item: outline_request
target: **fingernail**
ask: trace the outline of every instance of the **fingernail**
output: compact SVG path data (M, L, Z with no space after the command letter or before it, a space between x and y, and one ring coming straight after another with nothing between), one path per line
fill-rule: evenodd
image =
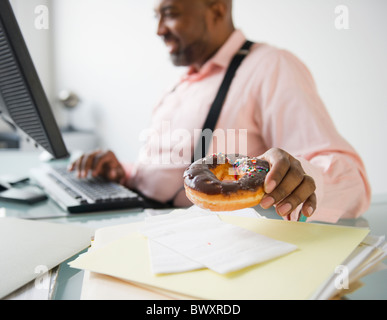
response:
M307 210L308 215L309 217L313 214L314 210L312 207L309 207Z
M272 197L268 196L268 197L263 198L260 204L262 208L267 209L271 207L274 203L275 201Z
M269 183L265 185L265 192L268 193L269 193L273 192L276 186L276 182L274 181L270 181Z
M281 216L283 216L287 214L291 211L292 207L292 205L288 203L287 203L283 205L281 205L281 206L277 208L278 212Z

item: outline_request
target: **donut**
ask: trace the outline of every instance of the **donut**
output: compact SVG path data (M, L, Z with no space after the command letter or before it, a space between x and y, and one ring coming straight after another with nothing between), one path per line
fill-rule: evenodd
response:
M264 194L263 184L266 176L270 169L269 162L254 157L252 158L240 155L227 155L220 153L207 156L194 162L184 171L184 184L186 195L193 203L202 208L214 211L232 211L255 206L259 204Z

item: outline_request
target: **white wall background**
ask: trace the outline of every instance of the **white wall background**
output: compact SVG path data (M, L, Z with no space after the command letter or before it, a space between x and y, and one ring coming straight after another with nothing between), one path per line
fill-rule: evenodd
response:
M305 62L314 76L322 98L340 132L359 152L367 167L374 194L387 193L385 162L387 151L385 139L387 135L387 45L385 33L387 29L387 0L234 0L234 16L236 26L242 29L251 40L265 42L290 50ZM153 10L153 1L119 0L50 0L50 30L53 37L52 49L55 65L51 96L60 89L72 89L82 97L82 107L77 111L75 125L87 129L95 127L101 139L101 146L115 151L122 160L134 160L140 145L138 138L139 132L147 126L151 110L164 91L173 83L184 70L172 67L162 43L155 34L156 26ZM346 5L349 10L349 30L339 30L335 28L335 8L339 5ZM63 124L63 116L58 112L58 118ZM33 0L12 0L25 3Z

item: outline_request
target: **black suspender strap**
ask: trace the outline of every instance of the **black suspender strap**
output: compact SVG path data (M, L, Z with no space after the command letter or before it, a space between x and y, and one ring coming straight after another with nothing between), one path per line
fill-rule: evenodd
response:
M208 151L212 136L212 134L215 128L225 100L233 79L235 75L237 70L246 56L249 54L253 42L250 41L246 41L239 51L236 54L231 62L215 99L211 107L208 115L203 127L202 133L196 148L192 157L191 162L205 157ZM180 192L185 189L183 187L178 190L172 199L165 204L169 205L172 208L175 199Z
M251 46L254 44L250 41L246 41L239 51L236 54L230 64L223 81L221 85L217 95L211 107L208 115L203 127L202 133L196 148L192 157L192 162L193 162L206 156L211 142L212 134L215 128L225 100L233 79L235 75L237 70L246 56L249 54Z

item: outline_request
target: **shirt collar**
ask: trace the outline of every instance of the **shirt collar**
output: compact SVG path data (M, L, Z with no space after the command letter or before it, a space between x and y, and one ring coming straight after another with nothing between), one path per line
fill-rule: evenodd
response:
M192 67L189 67L186 73L182 76L182 81L198 81L204 78L214 70L218 68L223 69L227 69L231 61L234 56L238 51L246 40L246 38L243 33L239 30L235 30L228 39L212 58L211 58L203 65L199 71L194 70Z

